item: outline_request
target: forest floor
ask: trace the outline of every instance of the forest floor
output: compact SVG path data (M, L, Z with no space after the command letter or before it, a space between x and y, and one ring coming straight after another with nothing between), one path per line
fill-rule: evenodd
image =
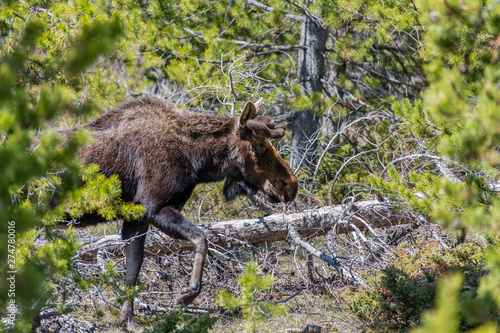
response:
M237 276L242 272L248 260L254 260L262 266L262 273L273 277L273 287L260 296L261 301L267 303L279 302L286 307L287 313L268 317L256 325L256 332L295 332L309 324L321 326L322 332L366 332L377 313L371 319L365 315L361 316L352 306L352 298L358 287L342 278L333 268L318 260L310 261L306 252L292 243L284 241L250 248L235 248L225 253L211 251L206 261L204 284L201 294L186 310L191 318L205 314L218 319L210 332L244 332L247 321L242 318L241 312L225 312L216 302L219 290L226 290L237 296L241 291L236 281ZM101 263L76 260L76 270L89 284L83 289L67 284L55 298L63 301L69 310L67 314L48 316L42 312L42 325L38 332L146 332L159 323L164 316L172 311L175 298L188 282L192 260L192 253L186 253L160 256L147 255L140 276L141 285L135 299L135 325L124 328L118 324L121 299L119 295L123 293L124 257L106 259ZM432 237L422 228L413 230L395 244L371 257L366 255L366 251L349 246L351 240L348 234L336 239L337 244L343 238L346 253L351 250L352 266L366 283L371 279L376 279L381 269L394 263L396 259L395 252L402 251L410 255L423 248L438 247ZM319 247L326 241L324 236L309 241ZM451 242L454 238L441 233L442 238ZM49 307L45 313L52 312Z
M311 324L321 326L321 332L406 331L417 323L420 312L432 307L432 291L439 276L456 267L477 270L477 277L484 273L481 269L482 251L487 246L485 236L469 231L463 248L450 255L457 246L457 235L446 232L439 225L418 224L396 226L357 233L323 236L306 239L309 243L329 255L334 254L348 272L354 275L358 281L351 281L327 263L312 256L291 240L230 248L212 247L205 262L202 292L186 310L186 319L209 317L218 319L210 332L219 333L244 332L248 321L243 318L241 311L225 311L217 302L217 294L224 289L236 297L242 294L237 279L250 260L259 264L263 275L272 275L272 288L254 297L264 304L278 303L285 306L287 313L267 316L255 328L256 332L295 332ZM132 293L124 288L125 262L123 249L115 253L102 252L90 261L79 255L75 258L73 275L54 282L54 294L51 302L43 310L40 332L152 332L173 309L176 298L189 281L193 258L192 251L159 255L147 252L139 278L139 287L135 292L135 325L128 327L119 326L120 309L124 296ZM219 196L221 183L203 187L196 191L183 211L186 217L196 223L215 223L219 221L262 216L262 212L242 198L230 203L223 202ZM405 275L407 290L399 290L404 294L388 297L391 291L380 287L381 277L390 280L383 272L390 266L397 266L395 271ZM81 239L120 234L120 223L114 222L76 231ZM417 296L417 312L407 308L406 298ZM308 202L297 200L297 210L306 209ZM402 298L401 303L395 301L397 297Z

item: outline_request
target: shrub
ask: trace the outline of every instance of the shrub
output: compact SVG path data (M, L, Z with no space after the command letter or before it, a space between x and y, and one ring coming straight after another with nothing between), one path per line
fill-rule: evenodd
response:
M492 315L498 312L498 308L484 297L478 297L478 291L480 278L487 274L483 260L485 249L471 243L467 243L450 250L441 248L433 245L412 253L406 253L400 249L395 252L396 263L384 268L369 281L367 285L356 292L348 291L344 295L348 305L361 319L369 321L372 329L407 331L415 325L420 324L420 317L424 311L431 308L435 302L436 294L436 287L441 276L456 272L463 273L463 283L459 290L458 300L461 304L461 320L460 329L464 330L478 325L486 319L492 319ZM484 320L472 319L475 318L484 318Z
M150 330L147 330L146 333L204 333L211 329L217 320L217 318L213 317L209 314L205 314L198 316L194 316L184 313L183 308L177 308L165 316L163 318L162 322L158 324Z
M218 303L230 310L241 309L244 319L248 322L245 326L247 331L252 332L256 332L256 324L271 315L275 315L286 311L283 306L272 303L267 303L261 299L262 292L271 288L272 284L272 275L261 276L261 269L257 263L251 261L246 264L246 269L238 278L238 283L242 291L240 297L235 297L225 290L221 291L218 295Z

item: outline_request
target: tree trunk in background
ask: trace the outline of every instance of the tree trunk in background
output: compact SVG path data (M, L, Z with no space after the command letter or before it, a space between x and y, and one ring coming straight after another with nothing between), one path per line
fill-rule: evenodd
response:
M325 73L325 56L327 35L327 30L312 20L307 16L303 23L301 32L300 45L306 48L299 51L298 72L298 77L302 87L303 93L311 96L315 93L321 93L323 86L321 81ZM292 168L295 169L299 167L310 167L314 162L314 157L317 146L316 137L319 126L319 116L315 114L314 110L305 110L297 113L292 123L292 148L290 162Z

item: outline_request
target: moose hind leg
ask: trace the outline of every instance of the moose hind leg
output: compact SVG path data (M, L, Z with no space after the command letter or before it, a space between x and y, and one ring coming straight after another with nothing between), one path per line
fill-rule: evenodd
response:
M161 231L174 238L191 241L195 248L195 253L192 272L190 282L188 288L184 289L176 300L176 304L180 304L189 305L201 292L203 268L205 258L208 251L208 247L205 234L191 222L184 217L177 209L170 207L165 207L150 221L154 226L158 227Z
M144 245L149 224L137 221L131 221L129 222L124 222L122 229L122 240L128 240L125 246L126 266L126 270L125 285L128 287L132 287L136 285L141 267L143 262L144 252ZM126 299L123 304L121 309L120 324L132 322L133 318L133 300Z

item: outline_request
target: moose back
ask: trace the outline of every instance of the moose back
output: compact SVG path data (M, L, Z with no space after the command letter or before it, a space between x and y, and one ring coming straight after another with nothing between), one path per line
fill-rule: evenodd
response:
M164 100L156 97L146 97L129 101L105 113L99 118L84 126L93 133L93 143L81 149L81 157L86 164L96 163L105 176L117 174L121 182L123 200L144 205L145 213L141 220L124 222L122 229L122 240L129 240L125 246L126 264L125 286L135 286L143 261L146 232L151 224L173 238L187 240L193 243L195 252L192 274L188 287L184 289L176 300L177 304L189 304L198 296L201 290L204 259L208 251L206 238L203 232L181 214L181 210L197 184L225 180L223 192L228 201L240 195L252 195L260 190L272 202L290 202L297 196L298 184L295 175L268 140L280 138L284 135L285 125L273 124L268 116L258 116L261 103L247 102L239 117L219 117L176 110ZM133 317L133 300L124 300L121 311L121 322L131 321ZM105 221L95 215L84 215L79 220L79 227Z

